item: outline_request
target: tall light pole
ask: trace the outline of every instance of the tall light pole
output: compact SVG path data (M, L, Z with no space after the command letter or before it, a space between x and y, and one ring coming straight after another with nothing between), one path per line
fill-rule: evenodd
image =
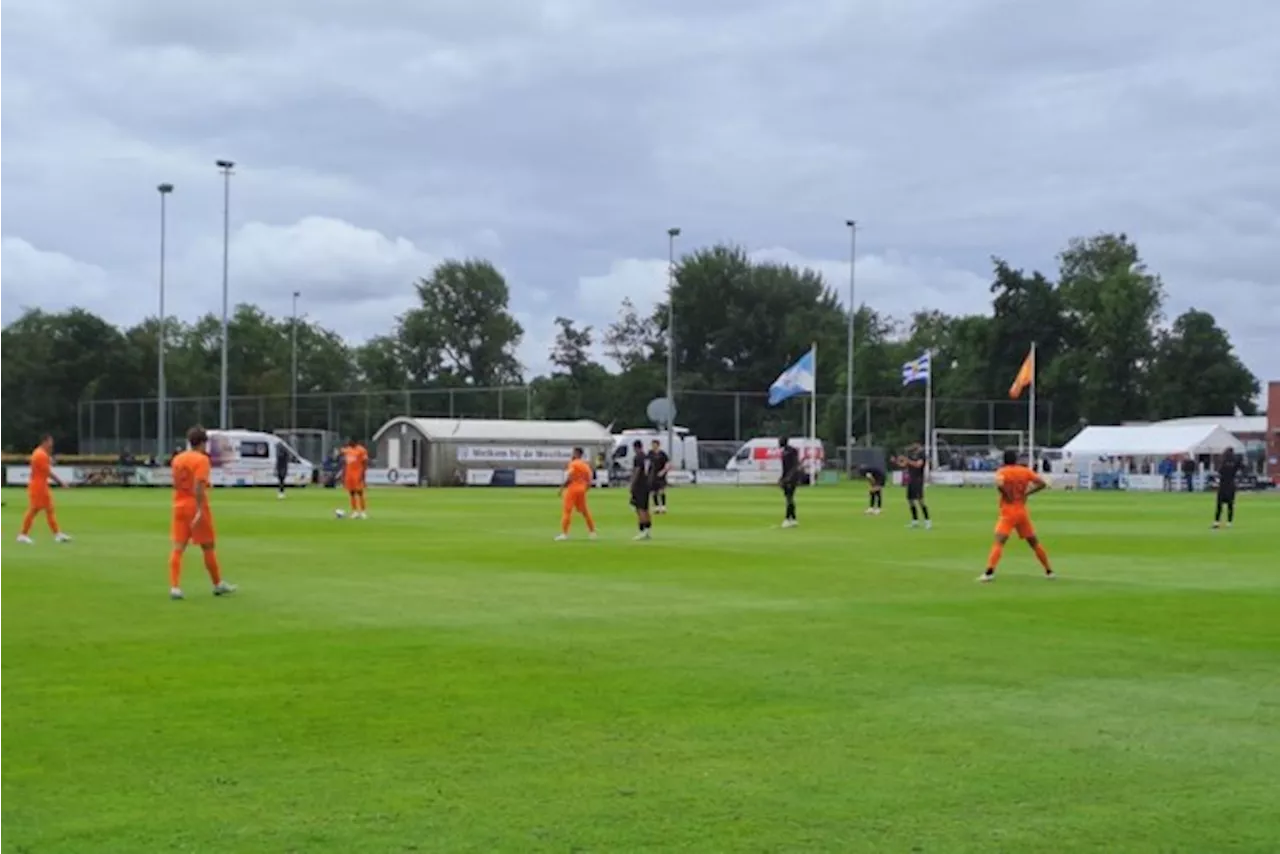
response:
M291 442L296 443L297 419L298 373L298 341L297 337L298 325L298 302L301 292L296 290L292 292L292 317L291 330L292 334L291 351L291 418L290 422L291 436Z
M669 407L667 452L675 459L674 401L675 350L674 307L675 267L675 241L681 232L679 227L668 228L669 248L668 283L668 324L666 394ZM688 461L684 461L687 468Z
M221 429L229 429L228 365L229 291L229 223L230 181L235 163L229 160L217 160L216 165L223 175L224 181L224 231L222 277L221 354L219 424Z
M166 283L166 196L174 191L174 185L167 183L162 183L157 186L160 200L159 265L158 359L157 399L157 461L163 461L166 452L167 438L167 396L165 367L166 357L166 333L167 329L165 297Z
M854 377L855 351L856 277L857 222L853 220L846 220L846 226L849 230L850 237L849 264L849 292L847 350L846 409L846 471L852 473L853 447Z

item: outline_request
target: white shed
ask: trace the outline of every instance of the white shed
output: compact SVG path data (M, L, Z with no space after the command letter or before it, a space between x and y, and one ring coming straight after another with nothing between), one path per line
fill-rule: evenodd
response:
M1219 455L1229 448L1238 453L1244 453L1245 445L1230 432L1217 424L1182 424L1174 425L1153 424L1118 426L1088 426L1061 449L1075 460L1105 457L1147 457Z
M452 484L469 469L512 470L557 470L565 467L574 447L581 447L591 461L612 449L613 438L608 428L591 420L565 421L418 418L403 416L390 420L375 433L372 442L375 457L383 467L417 470L424 485Z

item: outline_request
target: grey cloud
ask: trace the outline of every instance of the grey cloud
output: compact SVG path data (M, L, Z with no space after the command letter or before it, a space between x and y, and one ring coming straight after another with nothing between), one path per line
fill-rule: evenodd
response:
M144 0L12 0L5 4L5 235L103 273L93 288L134 279L152 263L157 181L178 183L171 218L176 256L197 257L220 239L221 189L212 159L237 158L232 222L242 239L280 240L285 249L232 261L245 288L299 282L329 300L351 335L379 326L370 310L394 312L409 264L456 252L490 254L506 269L532 342L555 314L580 310L588 322L608 321L613 290L636 286L664 254L666 226L682 225L689 248L727 239L828 267L844 255L844 218L859 217L869 271L882 258L894 287L866 292L894 312L924 306L981 309L990 254L1048 271L1067 237L1108 229L1128 230L1169 285L1170 309L1212 302L1257 371L1280 376L1280 355L1265 344L1280 294L1272 274L1280 241L1280 170L1273 158L1280 127L1280 61L1271 49L1280 9L1268 0L1231 0L1208 7L1143 0L1088 0L1057 6L997 0L944 0L652 3L597 0L449 0L445 2L301 0L204 6ZM315 218L345 225L342 255L287 250ZM309 255L340 258L321 276ZM217 271L193 270L205 294ZM393 264L399 238L414 249ZM5 313L13 303L6 260ZM364 308L343 314L342 299Z

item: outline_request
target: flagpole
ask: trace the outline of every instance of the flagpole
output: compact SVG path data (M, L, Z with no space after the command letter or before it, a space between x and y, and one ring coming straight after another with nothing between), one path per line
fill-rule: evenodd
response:
M932 351L926 350L927 365L925 403L925 441L924 445L926 464L932 467L933 458L932 419Z
M1037 360L1037 351L1036 342L1032 341L1030 354L1031 370L1031 376L1029 400L1028 431L1028 463L1031 468L1036 469L1034 454L1036 423L1035 417L1036 407L1036 392L1037 380L1036 376Z
M816 444L817 434L816 426L817 410L817 344L815 341L812 345L814 378L813 389L811 394L810 409L810 430L811 438ZM817 485L818 478L814 476L812 464L810 467L811 481L811 485Z

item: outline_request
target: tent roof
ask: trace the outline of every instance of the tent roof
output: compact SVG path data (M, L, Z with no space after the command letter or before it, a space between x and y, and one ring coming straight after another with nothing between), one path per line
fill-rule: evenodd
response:
M550 441L585 445L612 444L612 436L607 428L591 420L565 421L542 421L520 420L416 418L404 416L395 418L383 425L372 438L376 443L389 430L402 425L411 426L429 441L493 442Z
M1157 425L1088 426L1063 447L1063 451L1076 456L1159 456L1173 454L1217 454L1229 448L1242 453L1246 447L1231 433L1217 424Z
M1213 425L1219 426L1234 434L1265 433L1267 429L1267 420L1266 415L1260 416L1196 416L1176 418L1155 422L1155 426L1170 426Z

